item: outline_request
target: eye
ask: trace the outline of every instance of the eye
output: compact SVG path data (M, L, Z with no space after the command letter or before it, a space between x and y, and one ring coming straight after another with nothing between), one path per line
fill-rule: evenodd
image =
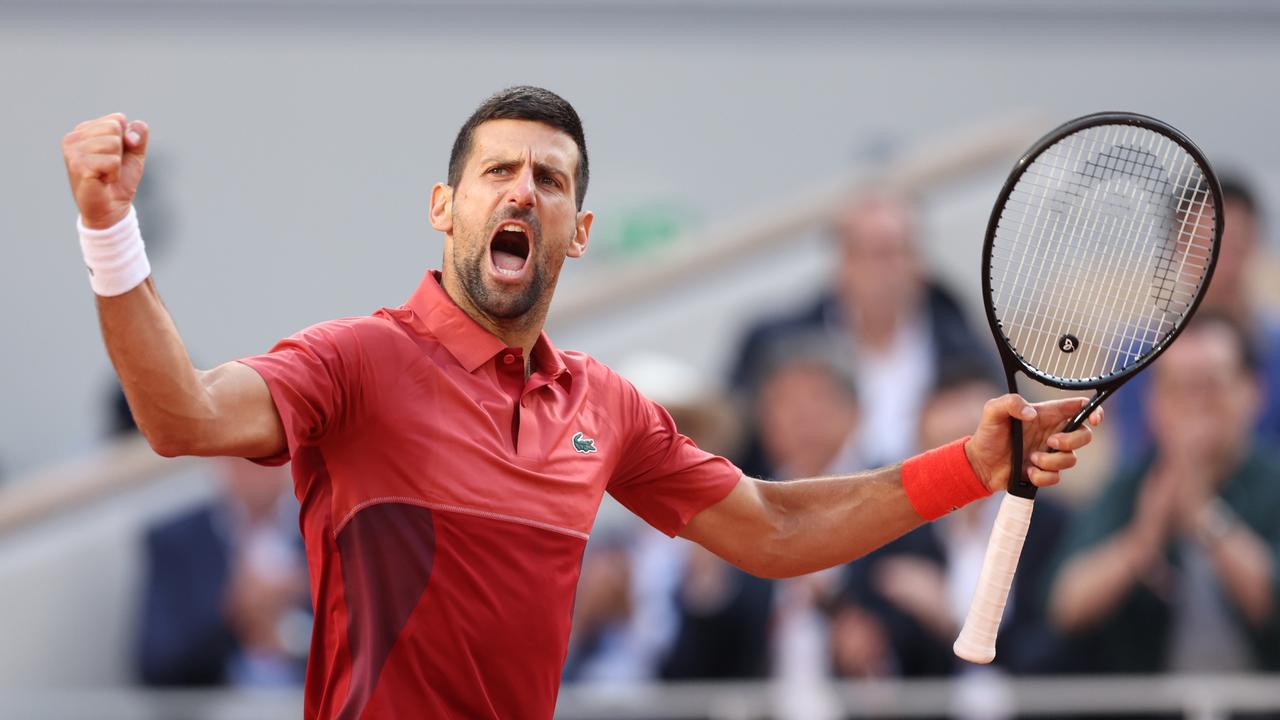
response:
M498 176L505 175L509 173L509 169L505 166L497 166L489 168L485 174Z
M539 177L539 181L541 184L556 188L560 188L561 184L559 180L556 176L549 174L544 174Z

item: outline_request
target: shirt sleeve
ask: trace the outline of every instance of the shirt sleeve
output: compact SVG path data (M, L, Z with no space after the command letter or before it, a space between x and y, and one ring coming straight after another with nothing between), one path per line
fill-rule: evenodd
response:
M728 460L701 450L687 437L679 433L670 415L660 406L643 396L628 383L622 380L624 399L621 415L627 425L620 432L628 438L623 460L615 470L608 487L610 494L628 509L665 534L674 538L699 512L726 497L742 477L742 472Z
M351 321L337 320L310 327L280 341L265 354L243 358L238 361L256 371L266 382L285 431L287 450L273 457L254 459L260 464L279 465L289 461L299 449L319 444L325 437L350 422L359 407L360 377L366 368L357 335Z

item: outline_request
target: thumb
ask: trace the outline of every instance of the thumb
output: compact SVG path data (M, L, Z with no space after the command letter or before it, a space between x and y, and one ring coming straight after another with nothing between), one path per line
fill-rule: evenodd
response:
M136 120L129 123L125 133L125 156L133 154L141 156L145 156L146 148L149 135L149 127L145 121Z
M124 137L124 149L120 174L123 184L131 191L136 190L137 186L141 179L149 137L149 126L143 121L130 121L126 129Z
M1008 417L1024 420L1033 420L1037 415L1037 411L1032 405L1019 395L1015 393L1009 393L987 402L983 409L983 423L994 423L1003 424Z

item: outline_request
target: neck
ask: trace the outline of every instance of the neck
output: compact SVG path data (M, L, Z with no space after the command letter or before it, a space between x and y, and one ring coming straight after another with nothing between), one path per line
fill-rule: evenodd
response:
M475 305L455 275L447 272L442 274L442 287L453 302L466 314L486 330L500 339L509 347L522 349L527 374L532 351L543 329L554 285L548 291L529 311L515 318L497 318L490 315Z

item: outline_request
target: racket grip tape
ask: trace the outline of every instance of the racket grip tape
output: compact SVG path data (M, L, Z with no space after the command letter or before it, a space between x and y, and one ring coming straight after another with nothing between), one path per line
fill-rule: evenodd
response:
M996 638L1018 561L1030 522L1034 502L1028 499L1006 494L996 517L973 599L966 619L953 648L957 656L970 662L984 664L991 662L995 656Z

